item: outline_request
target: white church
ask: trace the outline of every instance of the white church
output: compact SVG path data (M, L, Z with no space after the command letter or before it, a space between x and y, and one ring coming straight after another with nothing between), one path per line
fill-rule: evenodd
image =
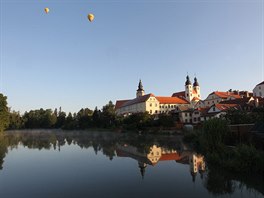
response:
M145 94L141 80L139 81L138 88L136 94L136 98L132 99L122 100L117 100L115 106L116 111L117 115L127 115L135 113L143 112L147 112L150 114L155 114L168 113L180 107L193 108L197 102L201 101L200 87L196 77L194 79L194 83L192 84L188 75L187 74L185 85L185 91L177 92L172 94L172 96L155 96L153 93Z

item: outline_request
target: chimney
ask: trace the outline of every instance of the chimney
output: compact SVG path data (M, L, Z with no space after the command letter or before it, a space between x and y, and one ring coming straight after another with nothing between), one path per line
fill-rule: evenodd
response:
M255 98L255 107L258 107L259 106L259 102L258 98Z

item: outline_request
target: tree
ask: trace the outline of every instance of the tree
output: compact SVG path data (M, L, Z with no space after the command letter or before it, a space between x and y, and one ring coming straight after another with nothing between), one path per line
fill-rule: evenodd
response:
M12 129L19 129L24 128L24 122L19 112L13 111L9 113L9 127L7 128Z
M103 105L102 112L102 117L103 127L110 127L114 126L115 122L116 115L115 112L115 107L112 101L108 101L110 102L104 106Z
M2 94L0 94L0 132L2 132L8 127L9 123L9 114L7 104L7 97Z

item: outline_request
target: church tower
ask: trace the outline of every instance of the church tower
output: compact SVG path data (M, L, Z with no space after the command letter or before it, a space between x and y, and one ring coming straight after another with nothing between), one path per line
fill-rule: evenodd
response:
M201 101L200 87L196 77L194 79L193 87L193 91L194 93L192 94L196 95L194 96L200 99Z
M190 80L188 75L187 74L185 85L185 97L187 101L188 99L189 103L192 99L193 97L192 89L193 90L192 84Z
M141 80L140 79L139 83L136 95L137 98L145 95L145 94Z

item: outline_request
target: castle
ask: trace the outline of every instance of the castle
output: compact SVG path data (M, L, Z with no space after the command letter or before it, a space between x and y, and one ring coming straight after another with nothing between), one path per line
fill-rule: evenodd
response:
M192 84L188 75L187 74L185 85L185 91L177 92L172 94L172 96L156 96L152 93L146 94L143 88L142 82L140 79L136 93L136 98L132 99L124 100L117 100L115 105L116 113L119 115L127 115L135 113L143 112L147 112L150 114L155 114L168 113L180 107L191 108L195 106L195 104L201 100L200 86L196 77L194 79L194 83Z

